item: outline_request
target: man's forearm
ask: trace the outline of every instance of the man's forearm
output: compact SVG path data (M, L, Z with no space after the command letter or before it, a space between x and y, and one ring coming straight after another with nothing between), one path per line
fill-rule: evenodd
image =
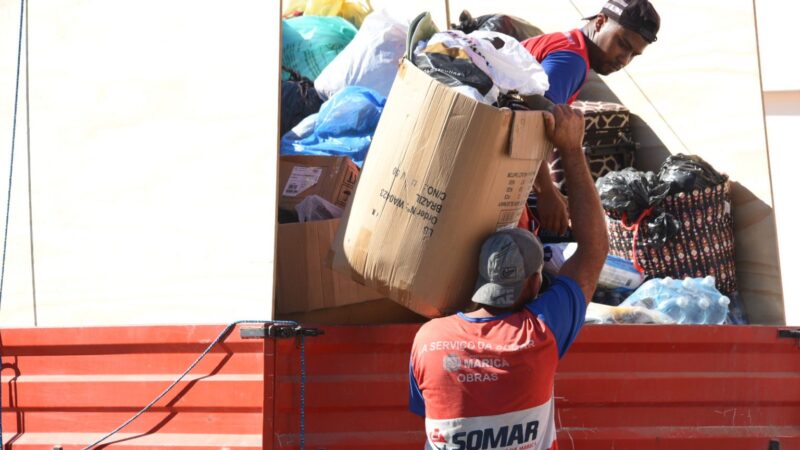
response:
M544 160L541 164L537 173L534 184L534 190L537 194L546 193L550 193L554 188L551 177L549 167L548 161Z
M565 174L565 180L569 194L568 201L573 234L578 243L578 247L584 251L600 254L604 257L608 252L608 241L603 210L586 162L582 149L572 149L561 152L562 163Z
M550 139L559 149L567 187L569 193L568 204L573 234L579 245L574 255L565 262L559 273L573 279L581 288L587 302L591 300L602 268L608 252L608 240L602 208L581 147L584 133L584 120L582 114L566 106L556 105L553 110L553 119L550 123Z

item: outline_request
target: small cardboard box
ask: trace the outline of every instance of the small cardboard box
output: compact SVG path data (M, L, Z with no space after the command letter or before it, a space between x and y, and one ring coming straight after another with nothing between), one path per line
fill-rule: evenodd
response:
M339 223L338 219L311 222L283 224L278 224L277 253L276 313L280 314L299 313L360 303L386 297L379 293L355 282L347 277L333 271L327 263L332 241Z
M343 208L345 207L353 191L359 172L358 168L348 157L287 155L280 157L279 176L279 207L285 209L294 211L295 206L305 198L311 195L317 195L334 204Z
M344 214L334 245L333 267L424 316L435 317L451 313L466 305L474 289L480 245L487 236L498 229L516 226L540 165L553 147L545 135L544 112L500 109L477 102L432 79L405 59L400 68L372 142L355 194Z

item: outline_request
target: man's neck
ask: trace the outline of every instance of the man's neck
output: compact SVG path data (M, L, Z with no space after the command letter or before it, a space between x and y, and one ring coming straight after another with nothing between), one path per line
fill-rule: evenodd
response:
M591 21L584 26L581 30L585 37L585 39L590 67L593 69L596 61L599 59L601 53L602 53L598 46L594 43L593 39L596 32L592 26L593 22Z
M595 34L595 30L593 25L593 21L590 21L584 25L581 29L587 41L587 44L593 39Z
M476 310L469 312L463 314L466 316L472 318L488 318L497 316L506 313L511 312L511 310L509 309L490 307L492 306L484 306Z

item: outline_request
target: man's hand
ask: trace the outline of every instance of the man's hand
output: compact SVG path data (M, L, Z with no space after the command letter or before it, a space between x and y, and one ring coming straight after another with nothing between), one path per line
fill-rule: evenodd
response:
M561 152L574 151L582 151L582 144L584 132L584 126L583 114L567 105L560 104L554 106L551 114L545 114L545 123L548 137L556 148Z
M542 227L559 235L566 233L569 223L569 213L566 199L553 186L548 165L544 162L541 166L537 178L537 208ZM545 124L548 137L554 145L562 153L566 151L581 152L584 129L584 123L582 113L566 105L554 105L551 113L545 114Z
M547 175L547 180L540 185L537 195L537 208L542 227L559 235L565 234L569 224L569 217L567 204L566 200L561 193L556 190L551 181L549 171L547 164L543 164L539 171L544 171Z

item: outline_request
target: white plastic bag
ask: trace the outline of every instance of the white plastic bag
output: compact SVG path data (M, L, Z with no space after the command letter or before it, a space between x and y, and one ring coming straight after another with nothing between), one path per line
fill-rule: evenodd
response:
M567 245L566 243L553 243L543 245L544 254L544 258L543 272L553 275L558 275L566 259L564 252Z
M399 63L405 51L407 37L408 25L393 18L382 9L371 13L367 16L357 34L344 50L329 64L315 80L315 89L324 98L329 98L344 87L354 85L372 89L387 97L398 70Z
M515 39L499 32L478 30L471 33L467 36L474 38L483 44L484 56L489 64L489 70L488 74L493 80L501 92L516 91L523 95L543 95L549 87L547 75L542 67L530 53ZM500 48L495 47L502 44Z
M444 53L448 49L457 49L464 52L477 67L492 79L497 89L491 89L484 97L483 101L490 104L496 103L498 91L502 92L515 91L522 95L543 95L549 87L547 75L542 67L524 47L512 37L501 33L479 30L466 35L462 32L454 30L435 33L426 44L424 52Z
M307 197L295 206L298 216L299 222L305 222L340 218L344 209L332 203L317 195L312 195Z
M312 135L316 125L317 118L319 114L317 113L308 116L296 125L281 138L292 141L296 140L300 140Z

